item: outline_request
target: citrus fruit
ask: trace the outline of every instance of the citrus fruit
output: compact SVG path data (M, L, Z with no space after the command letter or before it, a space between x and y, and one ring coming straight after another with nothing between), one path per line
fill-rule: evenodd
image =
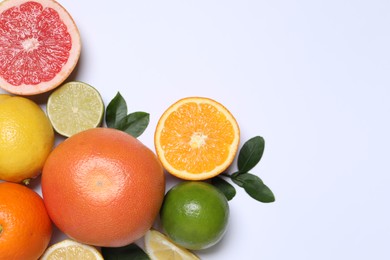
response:
M179 245L189 249L196 250L208 248L219 242L226 230L229 216L229 207L226 197L216 188L209 183L192 181L186 181L178 184L168 191L165 197L161 211L161 220L162 226L170 239Z
M52 149L54 142L54 132L50 123L44 111L35 103L27 98L0 94L0 180L18 182L35 177L40 174L45 161Z
M50 90L58 86L70 75L77 63L80 55L81 44L78 30L70 14L59 4L55 1L51 0L6 0L0 3L0 26L1 30L0 39L0 55L1 59L0 70L0 87L9 92L20 95L30 95L42 93Z
M69 137L74 134L88 129L98 127L102 121L104 113L104 104L100 94L94 87L82 82L68 82L58 88L50 94L47 104L47 110L48 116L56 132L64 136Z
M165 179L163 169L155 154L138 140L126 133L115 129L107 128L93 128L71 136L57 146L49 156L43 168L41 183L44 201L51 218L58 228L70 237L79 242L96 246L117 247L126 245L143 236L152 225L160 209L165 191Z
M173 242L166 236L158 231L154 230L149 230L146 234L144 238L146 252L151 259L152 260L168 259L183 260L199 260L199 258L191 252L181 246L177 245Z
M238 125L235 119L229 111L221 104L209 98L197 97L188 97L180 100L168 108L161 117L157 125L155 133L155 146L158 156L164 167L168 172L177 177L188 180L203 180L216 176L225 170L232 162L237 152L239 143L240 133Z
M86 260L103 260L103 258L99 251L95 247L88 245L83 244L73 240L66 239L51 246L47 249L40 259L41 260L56 260L60 259L73 260L77 260L81 259Z
M2 182L0 185L0 259L3 260L15 259L34 260L38 259L45 250L50 241L52 232L52 225L41 197L34 191L20 184L8 182Z

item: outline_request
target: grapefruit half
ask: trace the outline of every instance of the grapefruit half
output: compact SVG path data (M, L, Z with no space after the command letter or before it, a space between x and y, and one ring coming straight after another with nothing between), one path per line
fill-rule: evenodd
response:
M11 93L21 95L32 95L46 92L58 86L68 77L75 67L79 59L81 47L80 35L77 27L74 21L66 9L56 2L52 0L6 0L0 3L0 87Z

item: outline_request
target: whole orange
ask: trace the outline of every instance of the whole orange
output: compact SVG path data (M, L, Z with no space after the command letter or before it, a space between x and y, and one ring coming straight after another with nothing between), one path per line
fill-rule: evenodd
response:
M20 184L5 182L0 183L0 260L6 260L15 259L34 260L38 259L43 253L47 247L50 241L52 232L52 224L45 208L42 198L34 191Z
M42 174L42 191L45 204L51 218L58 228L70 237L82 243L98 246L115 247L126 245L131 243L144 235L152 226L161 206L165 191L165 179L162 167L155 154L137 139L124 132L109 128L93 128L74 135L58 145L49 156L44 166Z

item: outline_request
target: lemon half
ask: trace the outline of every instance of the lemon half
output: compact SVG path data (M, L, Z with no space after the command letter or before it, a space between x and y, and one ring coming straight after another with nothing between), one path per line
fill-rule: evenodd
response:
M103 258L99 251L95 247L88 245L83 244L70 239L66 239L49 247L45 252L41 258L41 260L56 260L60 259L73 260L81 260L79 259L88 260L103 260Z
M154 230L149 230L146 234L144 238L145 244L145 248L146 252L151 259L154 260L177 259L175 260L199 260L198 257L188 250L175 244L166 236L158 231Z

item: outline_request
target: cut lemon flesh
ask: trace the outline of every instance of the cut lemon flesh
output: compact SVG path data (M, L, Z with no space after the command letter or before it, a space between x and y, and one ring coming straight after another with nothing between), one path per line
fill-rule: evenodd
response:
M104 111L104 104L100 94L94 87L82 82L69 82L56 89L49 97L47 107L48 116L56 132L64 136L69 137L79 132L92 128L98 127L102 122Z
M177 177L188 180L202 180L214 177L224 171L233 161L237 152L240 138L240 131L237 122L231 113L221 104L211 99L202 97L188 97L180 100L168 108L161 117L157 125L155 133L155 146L158 157L165 168L168 172Z
M149 257L153 260L164 260L168 259L181 260L199 260L198 257L188 250L175 244L171 241L163 234L155 230L150 230L146 233L145 238L145 250Z
M95 247L87 245L68 239L60 242L49 247L45 252L41 258L41 260L81 260L79 259L88 260L103 260L103 258L99 251Z

